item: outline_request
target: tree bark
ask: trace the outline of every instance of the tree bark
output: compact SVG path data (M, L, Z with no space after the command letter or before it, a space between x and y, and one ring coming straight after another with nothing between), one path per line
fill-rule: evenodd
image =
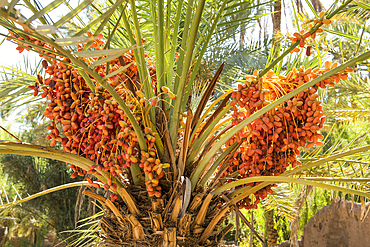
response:
M323 7L320 1L321 0L311 0L312 4L314 8L317 12L321 12L323 9Z
M303 6L301 0L296 0L297 12L300 13L303 11Z
M253 245L253 233L251 229L249 245L249 247L252 247ZM251 216L251 222L250 220L251 224L251 228L252 230L253 229L254 225L253 227L254 222L253 215L253 210L250 210Z
M282 31L281 30L281 0L278 0L274 2L274 10L273 8L274 13L272 17L273 25L273 31L274 33Z

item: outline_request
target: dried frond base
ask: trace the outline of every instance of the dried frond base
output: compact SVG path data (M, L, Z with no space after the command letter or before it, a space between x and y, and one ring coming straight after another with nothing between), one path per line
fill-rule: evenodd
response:
M165 207L161 206L162 210L161 213L156 206L159 202L153 202L144 194L138 190L134 191L131 190L130 193L133 197L141 214L136 216L131 215L129 210L123 201L119 200L113 203L114 206L123 217L118 216L117 212L114 213L108 206L104 216L99 223L101 230L98 235L104 242L103 246L111 247L122 246L143 246L174 247L183 246L190 247L213 246L218 246L222 241L222 232L220 228L222 222L230 211L219 217L220 219L205 242L201 245L200 240L207 227L211 222L221 211L216 202L212 201L208 208L206 215L203 222L195 227L191 227L201 208L199 207L191 212L186 212L184 217L180 220L171 218L172 206L166 216L162 214ZM140 238L140 233L135 233L138 227L143 230L143 238ZM165 205L169 202L164 199ZM152 211L155 207L156 212ZM134 225L133 220L137 222Z

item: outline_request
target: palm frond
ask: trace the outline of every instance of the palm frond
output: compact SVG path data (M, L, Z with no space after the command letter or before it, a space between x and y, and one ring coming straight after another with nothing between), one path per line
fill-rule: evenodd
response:
M296 211L294 207L294 198L292 189L286 184L280 184L274 191L271 195L265 198L262 202L262 204L267 211L274 210L277 214L278 215L283 217L289 220L290 221L292 220Z
M34 97L33 92L34 91L27 87L33 85L37 80L37 76L29 74L20 69L12 67L3 66L0 68L4 71L1 74L2 78L0 84L0 105L2 110L9 109L8 113L14 110L23 105L27 105L31 103L39 101L42 97L36 98Z

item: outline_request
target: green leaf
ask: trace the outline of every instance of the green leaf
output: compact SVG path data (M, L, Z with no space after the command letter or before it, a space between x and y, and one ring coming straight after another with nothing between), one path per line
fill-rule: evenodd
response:
M184 95L184 93L188 76L188 72L192 61L194 48L195 43L200 22L204 7L205 0L200 0L198 4L197 8L195 12L195 15L192 19L192 21L189 38L189 43L185 42L186 37L183 37L182 49L186 47L186 51L184 55L184 62L182 68L176 73L181 72L180 77L178 81L178 86L175 79L175 88L177 85L176 98L172 101L174 102L174 106L171 112L171 116L172 118L170 124L169 131L171 138L173 148L176 147L177 137L178 135L179 117L182 107L182 102ZM190 11L185 22L185 27L187 26L186 22L190 23ZM189 8L192 6L190 5L187 7ZM180 57L179 62L180 64Z
M58 30L52 25L40 25L36 27L35 31L42 35L50 34L54 34L57 33Z
M101 21L106 19L106 18L111 16L116 9L122 4L123 0L119 0L112 6L111 6L109 10L105 12L93 21L91 22L79 31L73 35L74 37L83 35L84 34L91 28Z
M36 39L42 40L43 38L42 36L37 33L31 33L29 32L16 27L16 26L10 24L3 21L0 21L0 25L15 33L21 34L22 35L26 35L32 37ZM1 13L1 8L0 11Z
M74 52L71 54L81 57L86 57L84 58L90 57L94 57L111 56L115 56L117 57L127 52L128 51L133 49L135 47L128 47L130 48L114 49L98 50L80 51Z
M55 150L55 149L42 146L23 143L16 142L2 141L0 139L0 154L10 154L30 156L47 158L62 161L69 163L73 163L74 165L79 167L85 170L89 170L94 163L90 160L80 156L70 153L59 150ZM107 183L107 179L111 176L106 172L98 170L94 175L96 178L100 179L103 183ZM116 180L117 186L117 192L123 187L122 183L118 180ZM121 195L122 199L125 197Z
M224 63L222 63L216 72L211 81L207 86L205 92L204 92L200 101L198 104L198 105L194 114L194 119L199 119L212 93L216 86L217 81L219 78L221 73L224 66ZM194 128L196 125L198 121L194 121L191 125L191 129L194 131L196 131Z
M197 72L201 63L203 56L207 49L208 45L215 30L218 24L218 22L222 15L227 2L228 1L224 0L219 12L218 13L216 17L213 21L212 26L211 26L208 34L205 40L203 41L202 48L198 56L196 63L192 72L188 83L186 86L186 88L183 101L183 111L189 97L194 81Z
M137 15L136 4L135 0L129 0L130 4L133 24L134 26L135 33L136 43L139 48L137 53L138 57L135 56L136 63L138 68L140 79L144 89L143 91L145 95L146 98L149 99L153 97L154 95L151 78L149 72L145 57L142 39L138 16ZM151 121L155 124L155 117L154 108L151 108L149 113Z
M94 1L95 0L86 0L83 2L66 15L61 18L60 20L53 24L57 28L61 26L70 20L80 12L88 6L89 6L90 3Z
M309 0L305 0L306 3L310 8L312 12L315 16L317 18L319 18L319 16L318 16L316 11L314 7L313 7L311 2Z
M130 63L126 65L121 67L115 71L111 73L110 73L103 78L103 80L107 80L107 79L116 75L122 72L123 72L133 64L131 63Z
M370 193L366 192L364 192L352 189L344 188L339 186L322 183L310 181L309 180L293 178L280 176L260 176L256 177L253 177L242 179L232 182L226 184L222 186L221 186L212 192L215 196L229 189L234 188L238 186L247 184L249 183L258 182L281 183L279 182L286 183L293 183L309 185L317 187L320 187L328 190L332 190L341 191L346 193L353 194L370 198Z
M289 176L297 174L305 170L324 164L328 162L337 160L337 159L356 154L362 152L370 150L370 145L368 145L363 147L362 147L349 150L349 151L339 153L331 155L328 157L323 158L313 162L308 163L299 167L297 167L283 174L285 176Z
M179 32L180 21L182 12L183 0L178 0L177 2L177 6L176 15L174 21L174 27L172 33L173 33L171 42L171 46L169 58L169 63L168 68L170 68L168 73L167 76L167 84L166 86L170 88L172 87L173 75L173 71L174 65L175 57L175 53L178 47L177 45L179 36L178 34Z
M221 120L227 113L232 107L229 105L223 109L213 121L209 125L201 136L193 142L191 147L189 150L189 155L187 163L189 163L193 162L195 158L202 149L201 148L205 143L205 141L209 136L213 129L215 125L221 121ZM192 180L193 187L196 183L196 180Z
M8 8L7 14L9 15L11 11L12 11L14 7L19 1L20 0L13 0L9 3Z
M108 38L104 47L105 48L103 49L110 48L110 44L113 37L118 28L122 18L123 17L126 6L124 7L123 7L120 15L115 24L113 29L110 33ZM126 4L127 6L127 1Z
M333 182L370 182L370 178L356 178L338 177L300 177L300 179L311 180L316 181Z
M28 25L34 20L44 16L46 14L56 8L60 5L67 0L54 0L54 1L41 10L36 13L28 19L27 20L25 24Z
M108 56L104 58L100 59L99 59L93 63L89 65L89 68L93 68L104 63L106 63L113 60L122 55L123 54L117 54L109 56Z
M0 204L0 209L3 209L14 206L39 197L47 194L65 189L69 188L78 187L90 184L86 181L79 181L81 182L77 182L69 183L65 184L51 188L38 193L36 193L27 197L23 198L23 199L8 203L1 205Z
M88 74L87 74L85 70L81 69L83 70L80 69L79 71L81 75L84 79L87 85L88 85L92 92L96 91L95 90L95 85Z
M31 11L35 14L39 12L40 11L36 9L33 5L34 4L31 4L29 0L23 0L24 2ZM41 16L40 18L39 16L39 20L42 24L46 25L49 24L47 20L43 17L45 16Z
M110 20L111 16L114 12L114 10L110 15L106 17L95 31L94 34L94 36L98 36L102 31L105 27L108 21ZM88 50L93 42L94 41L88 41L87 44L81 49L84 51Z
M206 173L204 177L200 183L202 186L206 186L205 185L208 181L219 166L224 159L240 144L236 142L229 147L219 156L215 162Z
M56 39L55 42L56 43L59 45L64 46L69 46L83 43L91 41L93 41L98 38L97 37L91 36L73 36L75 37L65 38Z
M232 90L228 91L229 92L224 93L213 102L203 114L202 117L199 118L199 120L193 129L193 130L197 130L203 122L204 120L215 106L222 100L221 104L217 107L216 111L219 110L219 106L221 105L225 105L227 103L231 96ZM191 137L190 136L190 141L193 141L196 133L196 131L193 131ZM215 112L211 114L214 115L215 113Z
M361 3L357 1L352 1L360 7L364 9L370 9L370 5L369 4Z
M354 36L347 33L345 33L333 30L328 29L324 29L324 31L330 33L340 36L350 39L355 40L361 40L360 37ZM364 41L369 42L370 40L366 39L361 39Z
M158 51L159 57L157 57L158 63L157 71L158 85L158 90L160 93L160 88L166 84L165 82L166 78L165 73L165 55L164 57L165 51L165 45L164 24L164 11L165 13L164 6L164 0L158 0L157 9L158 7Z

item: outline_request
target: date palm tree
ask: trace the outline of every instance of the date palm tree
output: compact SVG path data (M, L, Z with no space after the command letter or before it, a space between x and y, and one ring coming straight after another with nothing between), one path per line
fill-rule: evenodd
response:
M336 153L302 164L297 159L298 147L320 145L322 137L318 132L325 120L316 94L319 86L324 87L347 77L351 66L370 57L370 52L365 52L341 65L326 62L324 67L315 69L291 68L286 75L278 74L281 69L278 64L291 53L303 48L330 19L345 8L352 1L347 1L338 7L316 16L316 22L304 32L294 34L291 45L277 58L270 58L265 69L256 71L235 89L224 93L209 103L224 65L220 64L198 99L192 93L193 85L198 81L200 65L209 45L217 45L221 36L229 29L261 16L253 16L253 9L262 3L230 1L126 1L121 0L92 4L92 0L86 0L55 22L51 22L47 14L66 1L56 0L44 7L26 0L21 1L33 13L26 17L18 10L18 0L2 1L0 25L9 30L9 34L0 34L18 44L18 51L33 50L43 57L44 76L38 75L34 84L29 86L35 97L47 98L48 106L43 113L50 121L48 139L52 148L17 142L0 141L0 153L35 156L59 160L69 163L74 172L71 177L85 176L87 181L68 184L44 191L19 201L1 206L5 208L53 191L74 186L88 185L92 187L101 187L112 192L109 199L88 191L84 193L98 201L107 209L99 224L98 242L113 246L216 246L233 225L221 229L221 222L233 210L243 219L239 209L256 207L260 200L266 197L276 183L296 183L336 190L367 197L368 193L361 190L320 182L321 178L301 179L294 176L308 169L369 150L370 146L364 146ZM95 15L87 25L81 19L74 25L76 33L62 32L62 28L88 6ZM250 15L241 19L233 19L234 15L249 10ZM347 178L347 182L366 182L368 178ZM223 42L231 42L226 35ZM188 103L197 100L197 104Z

